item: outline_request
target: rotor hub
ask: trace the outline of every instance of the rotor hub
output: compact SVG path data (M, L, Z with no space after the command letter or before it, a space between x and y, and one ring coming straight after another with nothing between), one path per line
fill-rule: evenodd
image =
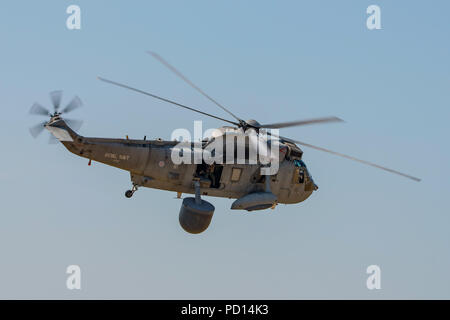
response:
M247 125L251 126L252 127L258 128L262 125L259 122L253 119L250 119L245 121Z

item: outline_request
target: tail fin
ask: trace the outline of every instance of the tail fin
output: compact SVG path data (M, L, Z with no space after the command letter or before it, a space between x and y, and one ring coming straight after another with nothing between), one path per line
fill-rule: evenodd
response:
M79 135L67 125L67 123L60 117L56 117L58 118L52 118L45 126L46 129L50 131L50 133L54 135L60 142L71 142L75 140Z

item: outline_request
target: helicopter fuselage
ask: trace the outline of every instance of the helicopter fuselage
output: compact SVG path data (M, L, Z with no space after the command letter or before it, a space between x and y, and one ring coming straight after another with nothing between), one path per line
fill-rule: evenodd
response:
M174 164L171 158L172 149L179 143L175 141L153 140L140 140L101 138L83 137L71 130L62 119L57 119L46 126L63 144L71 152L79 156L125 170L130 172L132 182L135 186L152 188L182 193L195 194L195 181L199 181L202 195L237 199L251 193L264 191L267 186L265 182L266 176L260 176L261 165L255 164L220 164L208 165L204 163L198 164ZM270 177L270 190L277 198L277 203L291 204L306 200L317 187L303 162L285 158L279 164L278 172Z

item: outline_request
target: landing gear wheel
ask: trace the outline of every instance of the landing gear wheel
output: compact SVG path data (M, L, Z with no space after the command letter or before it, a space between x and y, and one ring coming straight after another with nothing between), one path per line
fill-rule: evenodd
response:
M131 198L133 196L134 192L138 190L138 186L137 184L133 184L132 188L131 190L127 190L125 193L125 195L127 198Z
M131 198L132 197L134 192L132 190L128 190L125 192L125 196L128 198Z

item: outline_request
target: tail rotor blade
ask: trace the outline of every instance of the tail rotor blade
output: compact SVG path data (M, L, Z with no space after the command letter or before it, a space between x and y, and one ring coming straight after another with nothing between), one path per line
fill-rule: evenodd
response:
M62 97L62 92L61 90L57 90L50 93L50 98L52 102L52 104L54 108L55 112L58 111L59 108L61 103Z
M57 144L58 142L58 140L53 134L49 133L49 138L48 143L51 144Z
M44 129L44 127L47 122L43 122L29 128L30 134L35 138L41 134L41 133Z
M82 106L82 102L80 98L77 96L75 96L70 102L61 112L62 113L68 113Z
M83 121L79 120L71 119L67 119L65 118L64 120L66 123L72 130L77 131L80 129L83 123Z
M38 103L34 103L31 108L29 112L31 114L47 116L49 116L51 115L49 111L41 105Z

